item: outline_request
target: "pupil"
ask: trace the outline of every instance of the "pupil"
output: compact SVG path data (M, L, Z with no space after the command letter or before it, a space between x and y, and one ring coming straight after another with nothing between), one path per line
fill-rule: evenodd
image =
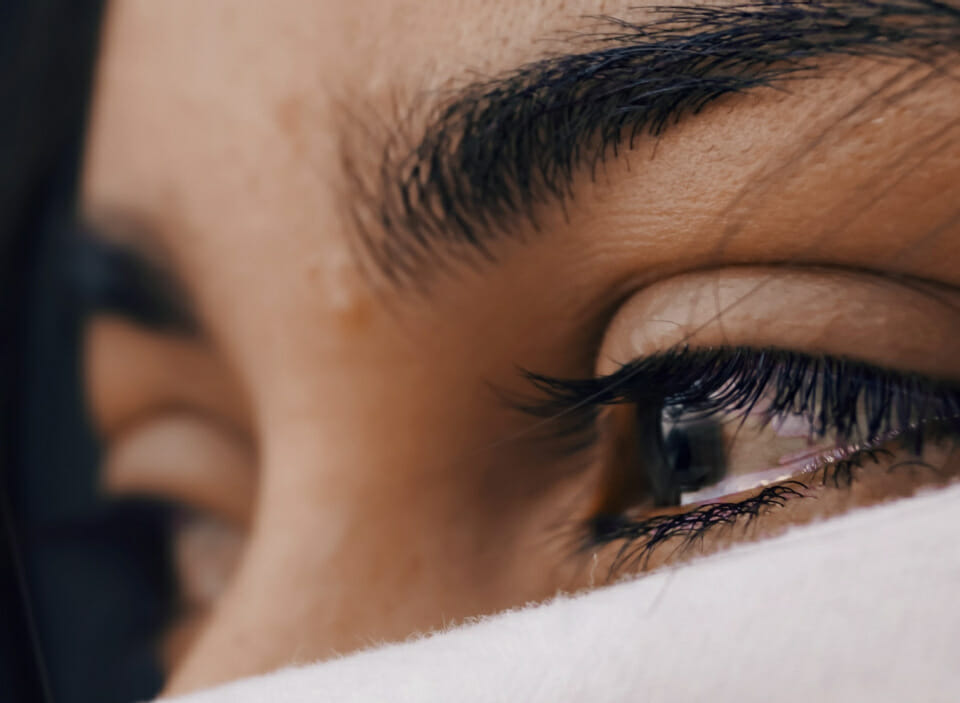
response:
M683 493L698 491L723 479L725 472L725 451L721 426L716 422L702 421L676 425L667 431L663 440L663 453L665 461L660 462L660 470L666 474L651 482L655 486L654 497L655 503L660 506L680 506Z
M648 448L643 464L650 492L655 506L661 507L681 506L683 493L696 491L722 480L726 471L726 452L722 427L719 423L706 420L679 422L659 408L653 409L642 409L637 405L636 428L638 446Z

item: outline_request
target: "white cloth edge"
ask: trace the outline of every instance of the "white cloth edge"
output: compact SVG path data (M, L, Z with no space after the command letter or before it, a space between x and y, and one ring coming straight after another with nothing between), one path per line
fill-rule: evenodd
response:
M429 701L555 703L586 700L594 703L706 701L710 702L829 701L960 701L960 544L956 522L960 514L960 485L865 509L823 522L798 527L777 538L749 544L681 566L579 595L486 618L479 622L404 643L394 644L307 666L293 667L175 699L177 703Z

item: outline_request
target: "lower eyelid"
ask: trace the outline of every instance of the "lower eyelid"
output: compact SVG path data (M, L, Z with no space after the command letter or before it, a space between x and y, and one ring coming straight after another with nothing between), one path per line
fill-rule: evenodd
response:
M848 454L846 460L824 463L802 475L751 490L716 497L650 514L598 514L585 523L585 548L595 550L613 544L609 568L611 577L636 569L644 570L701 553L708 553L743 540L749 541L778 534L788 526L830 517L888 500L909 497L924 489L949 485L960 479L960 441L957 429L949 427L919 448L908 438L901 437Z

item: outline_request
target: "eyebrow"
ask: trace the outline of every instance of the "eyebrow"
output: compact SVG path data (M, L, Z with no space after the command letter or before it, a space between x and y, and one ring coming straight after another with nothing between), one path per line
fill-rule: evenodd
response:
M169 265L133 242L119 243L108 238L111 227L83 220L73 227L68 242L68 255L63 259L66 269L63 273L74 304L84 319L96 315L115 315L156 331L187 336L198 335L199 327L189 295Z
M475 264L496 260L494 244L515 234L518 217L537 226L537 207L551 203L564 204L571 199L574 177L584 167L594 173L605 160L630 149L644 136L655 137L721 98L807 76L818 69L817 57L860 56L907 58L930 62L960 47L960 7L936 0L830 0L812 1L764 0L727 6L663 6L650 9L651 18L639 23L607 16L598 17L599 31L573 36L587 50L548 57L466 86L429 108L417 137L408 138L409 124L395 126L381 144L379 163L365 171L360 154L344 149L343 168L354 191L350 211L363 252L381 274L395 284L422 286L430 268L445 268L455 261Z

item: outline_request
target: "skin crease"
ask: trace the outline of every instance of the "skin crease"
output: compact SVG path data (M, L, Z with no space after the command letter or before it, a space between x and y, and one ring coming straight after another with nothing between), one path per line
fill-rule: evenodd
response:
M955 186L960 175L960 97L950 73L901 61L829 60L820 79L722 102L575 184L575 206L540 213L541 236L517 222L530 244L503 243L497 264L434 277L427 295L393 293L359 267L345 210L339 148L353 113L393 114L392 106L477 71L494 72L539 55L543 38L583 26L582 15L625 11L614 3L370 0L254 3L129 0L109 6L88 142L82 206L91 219L108 222L117 212L146 224L191 295L204 331L188 351L117 320L95 321L87 336L93 410L109 455L131 426L190 410L228 429L255 459L255 489L238 487L224 519L249 504L245 541L236 570L172 672L166 692L179 693L293 663L315 660L588 585L590 578L558 534L592 505L603 473L534 441L535 421L505 407L490 386L522 392L517 367L566 376L589 376L600 360L625 347L633 325L605 331L620 305L646 285L683 272L734 265L783 263L885 273L875 285L902 286L909 276L956 287L959 233ZM162 387L112 372L101 356L133 348L147 368L172 370ZM727 339L744 343L755 319L800 329L795 319L758 312L723 327ZM869 360L891 364L916 358L893 338L889 349L872 348ZM863 502L909 491L900 483L885 493L875 486L834 502ZM942 309L917 307L917 330L937 330ZM181 370L212 367L209 389L198 389ZM798 345L821 334L825 324L814 309ZM162 489L145 479L143 491L188 496L191 483ZM947 357L938 367L946 377L960 374ZM834 281L830 294L843 300L847 283Z

